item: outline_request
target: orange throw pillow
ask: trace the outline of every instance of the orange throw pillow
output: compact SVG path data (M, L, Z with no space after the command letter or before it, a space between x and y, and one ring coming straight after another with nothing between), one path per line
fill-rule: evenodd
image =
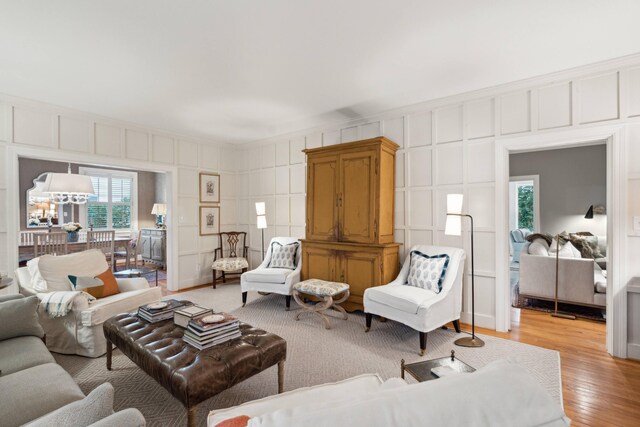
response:
M236 417L225 420L215 425L217 426L214 427L246 427L250 419L251 418L245 415L241 415Z
M94 287L85 289L86 292L99 299L119 293L118 285L111 269L109 269L94 278L101 280L105 284L102 286Z

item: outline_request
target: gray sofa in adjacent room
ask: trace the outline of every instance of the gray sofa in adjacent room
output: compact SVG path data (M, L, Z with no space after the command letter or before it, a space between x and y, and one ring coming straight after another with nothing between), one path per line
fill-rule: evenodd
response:
M38 321L37 309L38 299L34 296L25 298L21 295L0 296L0 425L6 427L26 425L34 427L42 427L63 426L67 427L112 426L136 427L145 425L144 416L136 409L131 408L115 413L113 409L113 387L108 383L104 383L85 396L73 379L55 360L44 344L44 332Z

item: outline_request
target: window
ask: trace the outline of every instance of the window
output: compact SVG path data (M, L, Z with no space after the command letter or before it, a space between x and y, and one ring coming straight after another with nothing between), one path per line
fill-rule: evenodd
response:
M87 168L80 167L79 174L90 176L95 190L95 195L89 197L88 201L81 211L81 223L88 228L92 225L94 229L108 229L125 230L137 227L137 174L132 172Z
M535 176L511 177L510 182L509 221L511 230L523 228L533 231L539 231L539 178L536 174Z

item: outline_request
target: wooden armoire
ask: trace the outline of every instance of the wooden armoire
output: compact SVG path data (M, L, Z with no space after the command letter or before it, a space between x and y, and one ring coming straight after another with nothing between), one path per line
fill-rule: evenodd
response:
M366 288L391 282L397 276L399 269L399 244L393 242L394 234L395 156L398 145L382 136L370 139L331 146L304 150L307 156L306 238L302 242L302 280L312 278L349 283L351 296L343 305L348 311L363 310L363 295Z

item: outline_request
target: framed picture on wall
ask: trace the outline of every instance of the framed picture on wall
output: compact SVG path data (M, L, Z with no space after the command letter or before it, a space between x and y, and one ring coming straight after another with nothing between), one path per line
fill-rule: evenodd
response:
M199 217L199 232L200 236L212 235L219 234L220 230L220 207L216 206L200 206Z
M199 199L200 203L220 203L220 177L218 174L204 173L200 173L199 176L200 180L199 185Z

